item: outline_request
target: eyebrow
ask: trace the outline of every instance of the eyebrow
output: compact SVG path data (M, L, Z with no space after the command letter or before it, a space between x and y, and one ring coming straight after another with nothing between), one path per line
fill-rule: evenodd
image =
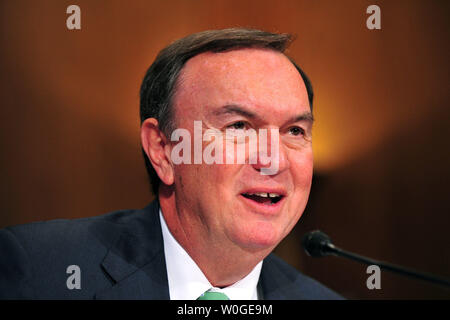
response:
M314 118L311 112L307 111L297 116L292 117L288 122L289 123L293 123L303 121L311 122L312 123L314 122Z
M245 117L251 119L257 119L260 117L256 114L239 105L233 104L229 104L231 105L226 105L217 110L213 111L213 114L216 116L227 114L237 114ZM312 123L314 122L314 118L311 112L307 111L301 114L292 117L285 123L293 123L302 121L306 121Z
M217 116L218 116L226 114L236 114L252 119L258 118L258 117L255 113L251 112L240 106L235 104L229 104L231 105L226 105L217 110L216 110L212 113Z

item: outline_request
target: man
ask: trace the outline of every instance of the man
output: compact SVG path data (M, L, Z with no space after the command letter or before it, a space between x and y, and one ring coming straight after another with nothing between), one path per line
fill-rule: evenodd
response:
M292 268L271 253L297 222L305 208L311 185L313 162L311 139L313 93L308 78L283 52L290 40L290 36L245 29L226 29L195 34L177 41L162 50L146 74L141 89L141 140L147 167L157 199L145 209L114 212L103 216L69 221L59 220L8 228L0 231L0 294L1 298L92 299L341 299L338 295ZM244 161L238 161L239 151L244 151ZM250 144L257 141L256 150Z

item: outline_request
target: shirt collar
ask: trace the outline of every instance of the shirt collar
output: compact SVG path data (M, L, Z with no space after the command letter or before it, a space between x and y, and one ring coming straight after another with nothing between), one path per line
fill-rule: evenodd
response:
M159 212L162 230L164 245L164 250L168 279L169 291L171 300L195 300L206 291L212 288L227 295L232 300L257 300L257 286L263 262L259 262L247 276L228 287L224 288L214 288L197 265L172 235L160 210Z

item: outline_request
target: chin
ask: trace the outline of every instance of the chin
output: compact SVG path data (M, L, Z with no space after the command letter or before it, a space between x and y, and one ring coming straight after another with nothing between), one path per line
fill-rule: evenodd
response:
M248 250L258 250L271 249L275 247L282 239L278 231L270 222L262 222L260 221L255 223L248 223L244 226L240 226L237 233L235 233L233 238L238 245L243 248Z

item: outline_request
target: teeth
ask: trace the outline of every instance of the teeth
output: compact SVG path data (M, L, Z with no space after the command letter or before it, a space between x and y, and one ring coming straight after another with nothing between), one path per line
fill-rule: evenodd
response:
M280 195L276 193L252 193L248 195L254 195L262 197L267 197L265 198L269 197L272 198L279 197Z
M266 193L255 193L253 194L261 197L268 197L268 194Z
M272 197L278 197L279 195L275 193L269 193L269 196Z

